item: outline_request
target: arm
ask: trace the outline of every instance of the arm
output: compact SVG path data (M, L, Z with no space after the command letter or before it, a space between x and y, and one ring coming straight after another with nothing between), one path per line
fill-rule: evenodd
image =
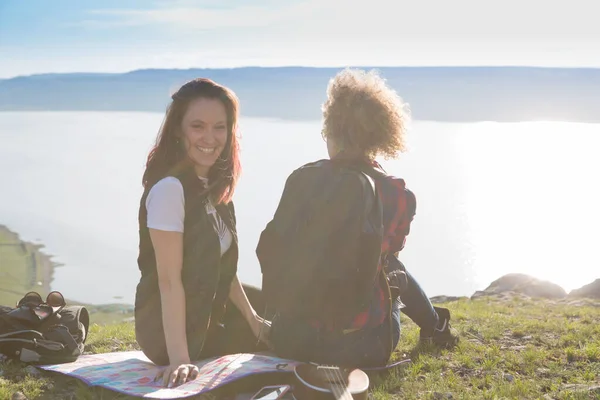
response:
M258 317L258 315L250 303L245 293L236 273L233 279L230 287L229 298L242 314L245 320L249 323Z
M171 386L178 382L182 383L197 376L198 368L190 364L190 359L186 331L186 300L181 275L183 264L183 237L185 212L183 188L178 180L174 178L165 178L157 183L150 191L146 200L147 216L147 224L155 254L162 313L163 330L170 365L158 372L156 379L162 379L164 384Z
M161 297L162 315L166 345L170 364L186 364L190 363L187 345L185 314L186 310L185 296L181 277L183 258L183 234L179 232L172 232L150 229L150 235L156 255L159 288Z
M236 274L233 279L230 287L229 298L238 309L249 325L255 337L269 345L270 322L265 320L259 316L250 303Z

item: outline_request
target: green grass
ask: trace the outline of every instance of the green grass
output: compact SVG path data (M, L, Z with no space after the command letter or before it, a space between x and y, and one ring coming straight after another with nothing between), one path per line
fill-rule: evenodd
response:
M410 358L414 361L402 371L397 371L385 379L372 382L372 391L374 399L445 399L449 394L455 399L600 399L600 391L592 393L584 388L600 384L600 304L585 300L579 302L532 300L517 296L513 297L455 301L447 305L451 309L453 325L461 336L461 344L453 350L438 351L432 348L421 348L417 345L418 329L412 322L403 316L402 323L402 340L393 358ZM124 399L129 398L100 388L90 388L78 380L39 371L16 362L0 362L0 399L9 399L18 390L31 399ZM14 305L28 290L38 290L44 296L43 285L34 285L48 277L48 271L44 271L44 257L36 246L21 242L16 235L0 227L0 244L13 242L17 246L0 246L0 305ZM99 306L86 305L91 313L92 324L86 348L87 352L98 353L138 349L134 335L133 324L120 322L131 315L115 305ZM32 257L36 257L37 269L29 268Z
M27 291L34 290L43 292L43 286L38 286L37 283L45 281L44 272L41 266L45 260L38 250L38 247L32 244L23 242L19 239L17 235L5 229L0 226L0 304L10 306L14 306L22 297ZM39 268L32 268L35 264Z
M478 299L473 301L462 300L448 304L453 316L453 324L461 336L461 343L455 349L439 351L433 348L422 348L417 345L418 329L408 318L403 318L402 339L394 358L410 357L414 361L403 370L395 372L388 377L371 382L374 399L446 399L450 393L454 399L599 399L600 393L591 393L586 387L600 384L600 306L592 302L569 303L515 298L511 300ZM0 366L4 372L0 382L0 399L9 398L16 391L22 391L31 399L69 398L86 399L123 399L128 398L103 389L87 387L75 379L45 373L38 377L28 375L18 362ZM93 325L86 350L95 353L137 349L131 322L105 326Z
M413 361L412 365L399 374L388 379L374 390L375 398L419 399L444 398L450 393L453 398L470 399L535 399L540 398L579 399L600 398L600 390L592 394L586 387L600 385L600 307L592 302L581 302L577 304L539 300L525 300L518 297L508 301L493 299L469 301L462 300L449 305L453 315L454 325L461 335L461 343L453 350L418 349L417 345L418 330L410 321L403 324L403 337L397 354L407 354Z

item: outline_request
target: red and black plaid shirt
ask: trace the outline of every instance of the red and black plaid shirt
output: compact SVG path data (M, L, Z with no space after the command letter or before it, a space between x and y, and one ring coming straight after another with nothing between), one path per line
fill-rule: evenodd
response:
M384 234L382 244L382 254L393 254L403 249L416 209L416 199L413 193L407 189L404 180L390 175L375 179L375 186L383 208L383 214ZM389 304L387 292L381 283L379 278L373 290L373 299L369 308L358 314L346 330L356 330L368 327L376 327L383 323L389 312ZM373 167L383 170L378 163L373 162ZM378 274L384 273L380 263Z

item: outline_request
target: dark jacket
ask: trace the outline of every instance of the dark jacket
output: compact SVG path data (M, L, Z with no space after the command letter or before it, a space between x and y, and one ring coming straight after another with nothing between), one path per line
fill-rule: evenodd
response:
M235 213L233 203L217 205L215 208L232 233L233 239L230 249L221 257L219 239L205 209L207 198L203 184L192 170L176 177L182 183L185 201L185 214L183 240L183 263L181 275L185 294L186 308L186 331L190 360L201 359L209 349L204 348L207 335L216 330L223 317L231 283L237 271L238 251ZM139 250L138 265L141 272L141 278L136 290L135 309L136 340L146 356L159 366L169 364L162 319L161 303L155 254L147 226L147 213L145 202L150 188L147 188L142 196L139 213Z

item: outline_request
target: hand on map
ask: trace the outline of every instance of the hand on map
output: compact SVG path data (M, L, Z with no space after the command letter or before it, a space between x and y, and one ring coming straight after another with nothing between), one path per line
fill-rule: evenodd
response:
M158 372L155 378L155 381L160 381L162 378L163 386L171 388L195 379L198 375L199 371L198 367L192 364L179 364L175 363L177 364L170 365L163 368Z
M271 322L257 315L254 319L251 320L250 325L253 333L256 338L264 343L270 348L273 348L269 340L271 327Z

